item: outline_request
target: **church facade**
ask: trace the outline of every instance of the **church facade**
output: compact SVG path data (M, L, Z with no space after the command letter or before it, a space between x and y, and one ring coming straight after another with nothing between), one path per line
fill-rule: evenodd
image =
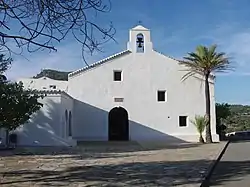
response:
M30 123L24 125L15 131L19 135L19 145L76 145L78 141L149 141L169 143L176 142L197 142L200 137L195 127L191 122L196 115L205 115L205 107L204 81L201 75L197 74L183 81L182 78L186 71L181 71L186 68L181 66L178 60L164 55L154 50L151 38L150 30L139 25L129 31L129 40L127 44L127 49L91 65L75 71L68 75L68 81L58 81L59 85L63 85L60 90L50 85L53 80L47 79L47 87L38 83L33 89L43 90L48 95L40 101L44 103L43 108L32 118ZM211 110L211 124L212 138L214 142L218 142L219 138L216 132L215 103L214 92L214 77L210 76ZM47 133L46 137L40 132ZM58 83L52 82L54 86ZM27 87L28 83L23 84Z

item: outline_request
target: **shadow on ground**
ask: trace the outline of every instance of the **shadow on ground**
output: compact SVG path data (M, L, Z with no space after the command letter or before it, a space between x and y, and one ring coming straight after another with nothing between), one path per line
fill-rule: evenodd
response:
M51 186L56 185L58 186L63 185L84 184L87 186L99 186L104 185L113 186L117 186L121 185L126 186L167 186L184 185L201 183L201 178L204 172L211 162L208 160L195 160L191 161L160 162L150 162L142 163L144 162L127 163L115 165L100 165L84 166L68 167L59 171L53 171L49 169L23 170L25 169L0 173L5 178L1 184L4 185L27 184L25 183L42 185L46 184ZM201 163L204 168L198 167Z
M114 154L122 154L127 153L131 154L135 152L154 151L168 149L184 149L198 147L204 145L199 143L187 143L167 144L169 143L164 144L150 143L140 144L136 142L111 143L107 142L93 143L87 143L86 145L82 145L74 147L18 147L13 150L0 149L0 157L8 156L23 156L42 155L46 155L50 156L55 155L70 155L73 157L84 156L88 156L94 158L103 158L110 155L114 156Z
M250 160L246 160L248 161L239 161L235 162L229 161L221 161L216 168L216 170L213 174L211 179L210 182L211 185L219 185L227 181L236 181L240 180L247 175L250 175ZM217 171L219 172L216 172Z
M192 161L159 162L149 162L145 163L141 162L120 164L116 165L102 165L82 166L68 167L59 171L54 171L49 169L24 170L26 169L6 172L0 172L4 180L0 184L4 185L27 184L25 183L34 184L46 185L54 186L78 184L91 184L94 186L104 185L113 186L125 185L126 186L164 186L187 185L197 183L201 183L201 178L204 174L204 172L211 162L208 160L194 160ZM243 177L246 175L250 174L250 161L244 161L240 162L220 162L220 169L224 171L219 173L216 177L216 182L212 185L218 185L224 181L230 181L237 180L238 177ZM196 167L201 164L205 167L204 168Z
M249 149L248 145L250 141L245 139L238 138L234 138L231 142L225 153L225 155L223 155L222 159L218 164L212 174L210 181L210 185L216 186L219 185L223 185L233 183L233 185L235 181L244 181L249 179L250 177L250 160Z

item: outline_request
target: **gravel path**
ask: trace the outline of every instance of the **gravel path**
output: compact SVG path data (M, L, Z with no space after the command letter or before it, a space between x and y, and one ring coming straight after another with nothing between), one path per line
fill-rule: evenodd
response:
M46 150L42 149L19 151L14 154L10 152L0 152L0 187L11 186L25 187L30 186L34 187L47 186L67 186L71 187L104 186L135 186L139 187L144 186L180 186L191 187L200 185L201 178L209 166L211 162L219 153L225 144L225 142L220 143L200 145L190 145L165 148L157 150L131 150L107 151L95 149L96 150L84 150L80 148L72 148L69 150L59 151L54 149ZM23 155L16 154L21 152Z

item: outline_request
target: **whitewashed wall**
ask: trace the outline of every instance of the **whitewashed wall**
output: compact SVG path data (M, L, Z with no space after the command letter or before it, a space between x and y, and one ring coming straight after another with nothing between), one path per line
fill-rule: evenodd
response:
M110 61L79 74L69 78L69 84L68 93L76 99L74 106L74 134L75 138L86 140L108 140L108 113L114 106L122 106L128 111L130 123L130 140L153 140L180 141L178 142L190 141L194 142L198 140L198 134L194 126L190 123L185 127L179 127L178 118L181 114L188 116L188 120L193 119L195 115L205 115L205 105L204 82L197 78L192 77L181 83L181 79L185 72L179 70L183 69L176 60L167 57L152 50L152 44L147 44L146 53L141 54L133 52L116 58ZM211 82L210 91L212 100L211 104L212 114L212 135L214 141L219 141L215 126L215 113L214 86ZM167 90L167 101L163 103L157 102L157 90ZM113 70L123 70L123 82L113 82ZM113 102L115 97L123 97L125 102L119 103ZM132 44L128 44L129 48L133 50Z
M70 146L75 145L76 142L69 140L66 136L66 129L65 116L64 109L67 108L71 109L73 105L70 105L70 101L67 101L67 98L66 98L60 94L50 94L43 98L38 101L44 104L42 108L32 116L30 122L26 124L21 126L15 130L18 136L18 146ZM73 100L70 97L69 100Z
M51 79L47 77L42 77L37 79L31 78L21 78L16 81L19 82L19 81L23 82L25 88L32 89L47 91L48 90L58 90L65 91L67 90L68 82L66 81L62 81ZM56 87L56 89L49 87L53 85L57 86Z

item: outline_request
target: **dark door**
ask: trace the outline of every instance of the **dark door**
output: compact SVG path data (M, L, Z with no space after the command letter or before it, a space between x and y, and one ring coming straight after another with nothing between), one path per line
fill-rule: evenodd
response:
M128 114L126 110L124 108L120 107L114 107L109 113L109 140L112 141L127 141L129 138L129 127Z

